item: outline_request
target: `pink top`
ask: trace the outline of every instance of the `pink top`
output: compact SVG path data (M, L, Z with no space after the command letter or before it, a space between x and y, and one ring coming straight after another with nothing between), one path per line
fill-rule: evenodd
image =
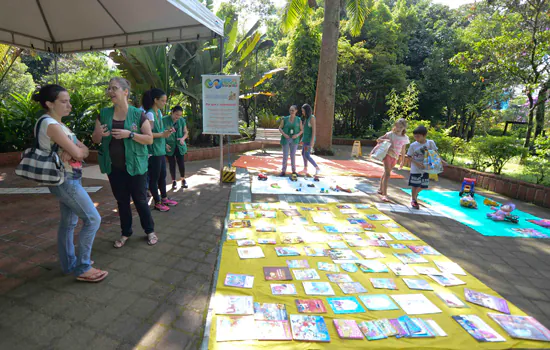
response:
M409 137L405 135L399 135L394 133L390 131L380 138L381 139L390 141L391 145L388 151L387 155L395 159L399 159L403 146L404 146L410 143Z

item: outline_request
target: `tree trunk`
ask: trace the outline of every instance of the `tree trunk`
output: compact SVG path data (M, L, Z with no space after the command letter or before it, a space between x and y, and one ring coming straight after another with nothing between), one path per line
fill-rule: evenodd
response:
M337 71L337 48L339 33L339 20L340 0L326 0L323 27L322 42L319 65L315 102L315 115L317 119L317 139L316 146L322 150L330 150L332 145L332 138L334 118L335 94Z
M531 143L531 136L533 127L534 111L534 102L533 97L531 92L530 91L527 95L529 102L529 112L527 129L525 139L524 146L525 148L529 148Z
M537 101L538 105L536 109L536 126L535 130L534 139L536 139L542 132L544 128L545 118L545 107L546 101L548 94L548 84L545 84L539 92Z

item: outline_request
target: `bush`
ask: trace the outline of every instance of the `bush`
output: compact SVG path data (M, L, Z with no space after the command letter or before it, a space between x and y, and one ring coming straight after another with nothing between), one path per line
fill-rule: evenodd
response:
M471 155L475 165L476 161L479 167L480 160L487 159L488 163L492 167L495 174L500 174L505 164L513 158L524 154L524 150L518 142L516 138L512 137L507 137L486 136L482 137L478 137L474 138L471 144Z
M34 126L37 120L43 113L41 106L32 100L32 93L25 95L14 93L11 97L2 101L0 105L0 152L8 152L19 151L31 146L34 141Z
M279 127L280 119L282 117L270 114L264 114L259 116L258 121L259 127L263 128L272 129L276 129Z
M525 160L524 167L524 174L530 175L534 177L537 184L550 185L550 138L541 136L537 138L534 142L534 153Z

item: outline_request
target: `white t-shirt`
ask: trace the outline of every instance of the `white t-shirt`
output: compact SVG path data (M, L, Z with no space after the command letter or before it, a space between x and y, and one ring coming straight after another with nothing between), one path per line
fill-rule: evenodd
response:
M155 117L153 113L152 112L148 112L145 114L148 120L152 122L156 121L155 120Z
M409 137L405 135L399 135L394 133L391 131L384 135L381 139L389 140L391 144L390 148L388 150L388 155L395 159L399 159L403 146L404 146L410 143Z
M433 150L437 151L437 146L433 140L426 140L426 143L420 143L416 141L411 144L408 149L407 154L409 156L414 160L422 164L423 164L425 151L428 150ZM411 167L410 174L423 174L424 170L417 167L417 165L413 162L411 162Z
M48 116L40 123L40 130L37 136L39 144L40 149L46 151L51 151L52 145L55 143L51 139L47 134L48 126L54 124L60 125L63 131L67 136L70 139L76 144L77 140L76 135L67 127L53 118L46 115L42 116ZM65 162L64 164L66 172L73 172L73 169L82 169L82 162L71 161L73 162ZM61 157L64 151L60 146L57 154ZM36 136L36 124L35 126L34 132Z

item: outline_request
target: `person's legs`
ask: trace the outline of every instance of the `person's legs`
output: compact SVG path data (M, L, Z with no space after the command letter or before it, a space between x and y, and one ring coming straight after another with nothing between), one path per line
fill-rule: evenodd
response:
M176 150L176 159L178 166L182 183L182 185L184 184L185 180L185 168L184 155L179 152L179 150Z
M384 196L387 196L387 190L389 182L389 180L391 176L391 172L395 165L397 161L396 159L388 155L383 159L384 171L380 183L379 193Z
M295 143L294 142L290 143L290 152L291 162L292 172L295 173L296 173L296 162L295 157L298 145L298 144Z
M304 165L304 172L307 173L308 163L308 159L307 155L309 151L309 143L304 142L302 148L302 157Z
M130 202L130 176L126 170L113 169L109 175L109 179L113 194L117 202L119 216L120 218L122 236L128 238L133 234L132 225L132 212ZM144 182L143 185L143 190L146 194L146 187Z
M289 155L289 142L287 139L287 143L282 145L283 154L282 167L282 175L284 176L285 172L286 173L288 157Z
M161 156L151 156L149 159L149 166L148 170L149 174L149 189L154 200L155 204L160 203L161 200L159 194L159 188L158 188L161 169Z
M144 185L146 180L146 174L142 175L129 176L128 180L132 198L137 211L140 218L140 222L142 227L146 234L154 233L154 222L152 217L150 208L147 202L145 187Z
M166 157L164 156L160 156L160 173L158 182L158 186L160 191L161 197L163 199L167 198L166 187L166 178L167 174L166 169Z
M307 168L307 164L308 162L312 164L316 169L319 169L318 165L316 163L312 157L311 154L311 147L310 143L304 143L304 147L302 151L302 155L304 159L304 168Z
M73 240L74 234L74 229L78 223L78 218L64 202L63 197L70 197L71 186L68 182L64 182L61 186L52 186L48 187L50 192L59 200L61 217L58 229L57 238L58 253L62 271L67 274L73 272L76 265L76 258Z
M176 180L176 153L173 154L175 155L169 156L168 155L169 169L172 181L175 182ZM176 151L177 153L177 150Z

